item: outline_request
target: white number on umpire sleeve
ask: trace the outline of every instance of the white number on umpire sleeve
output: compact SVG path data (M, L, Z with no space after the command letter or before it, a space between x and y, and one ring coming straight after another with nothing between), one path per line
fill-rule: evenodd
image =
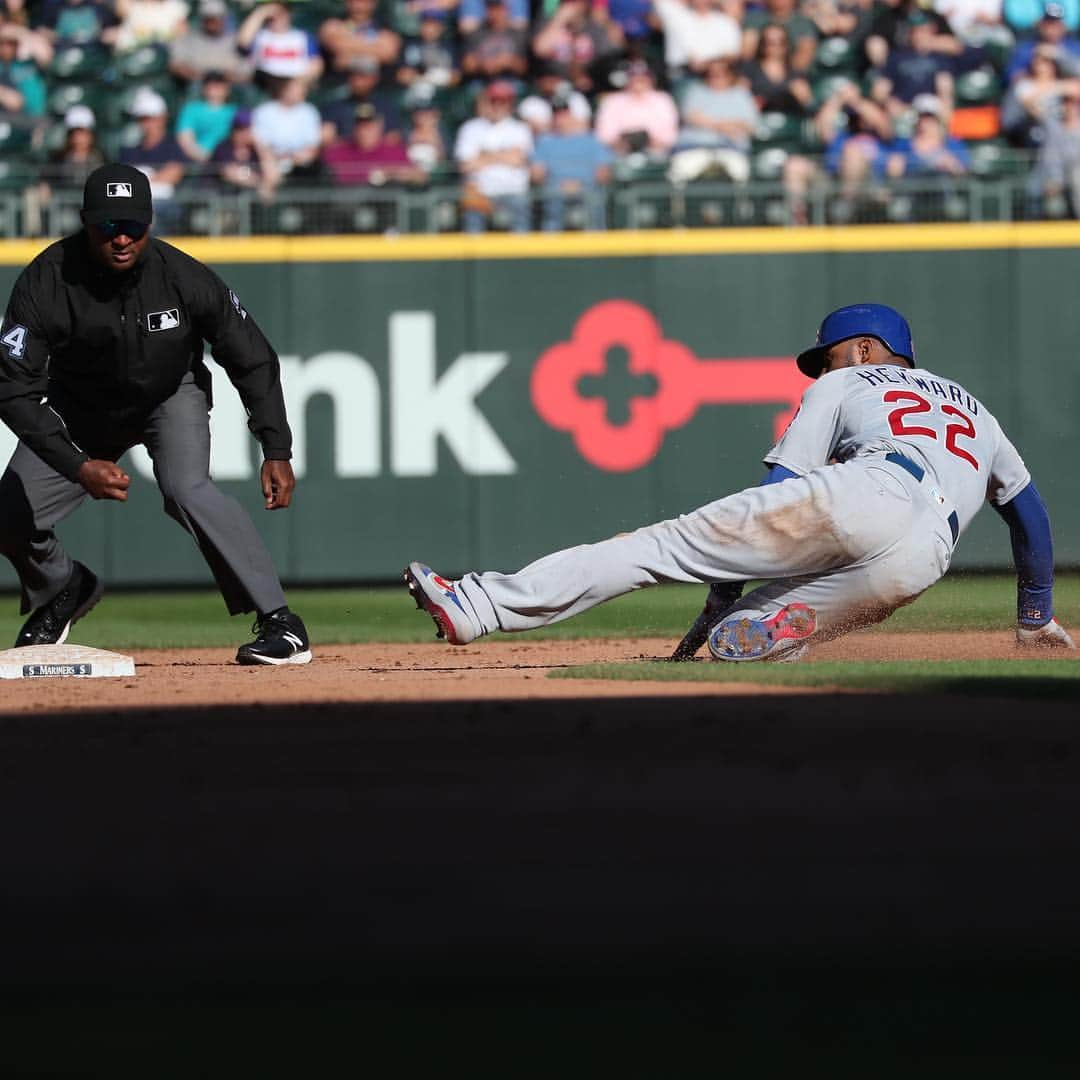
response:
M28 329L23 325L15 324L0 338L0 343L7 347L7 351L12 358L21 359L25 353L25 341Z

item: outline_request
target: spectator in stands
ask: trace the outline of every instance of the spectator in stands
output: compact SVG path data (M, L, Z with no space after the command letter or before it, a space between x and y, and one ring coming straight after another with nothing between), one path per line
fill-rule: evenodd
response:
M384 69L396 63L401 47L401 36L381 24L376 15L377 0L345 0L346 16L342 19L330 18L319 28L319 42L326 54L331 72L347 73L353 61L362 58L373 59Z
M989 45L1004 49L1011 48L1015 41L1015 37L1004 21L1003 0L935 0L934 10L946 18L953 33L963 44L977 48Z
M210 159L213 173L224 191L254 191L263 203L271 202L282 177L272 153L255 137L252 126L252 113L242 108L234 115L229 135L214 151Z
M361 104L371 103L382 118L387 138L400 140L402 123L400 112L392 92L380 86L380 69L377 61L371 57L361 56L353 60L348 73L347 90L346 96L330 101L322 108L323 144L328 144L338 138L349 138L352 133L356 107Z
M1067 213L1074 218L1080 216L1080 87L1073 86L1064 92L1062 99L1063 117L1047 122L1043 141L1032 177L1032 187L1043 202L1045 216L1060 217Z
M176 189L185 176L189 159L177 140L169 134L169 120L167 104L161 95L148 87L141 87L132 99L130 114L139 122L141 140L134 146L122 148L119 161L137 168L148 176L155 210L155 232L175 231L179 223L180 208L175 199Z
M242 23L237 33L237 48L250 55L255 71L255 76L261 85L269 88L270 80L300 78L310 82L319 78L323 69L323 61L314 38L304 30L292 26L290 11L286 3L276 1L255 6Z
M1065 76L1058 58L1058 47L1043 44L1037 47L1030 61L1028 73L1014 81L1002 102L1001 113L1001 127L1010 141L1016 146L1035 147L1042 143L1045 123L1061 115L1061 99L1080 83L1080 79Z
M121 20L116 36L115 47L118 52L127 52L144 45L170 42L186 33L189 8L185 0L115 0L114 9Z
M485 0L485 16L481 25L466 38L463 45L462 68L465 75L480 86L494 79L508 79L517 86L527 71L527 32L511 25L507 0Z
M1054 57L1066 75L1080 75L1080 40L1069 29L1064 19L1064 8L1059 2L1046 3L1041 17L1035 27L1035 36L1021 41L1010 56L1006 72L1008 80L1012 82L1028 73L1033 55L1039 46L1048 46L1055 49Z
M813 110L813 91L805 76L794 72L791 65L792 52L787 30L778 24L768 24L761 31L758 49L754 60L744 66L743 74L759 110L763 111L802 115Z
M96 119L92 110L85 105L79 104L70 107L65 113L64 122L66 131L64 146L52 153L42 170L42 179L53 188L73 192L81 192L90 173L105 162L105 156L96 144Z
M671 178L684 182L714 172L740 183L746 183L750 174L749 156L752 135L759 118L759 110L749 90L739 80L733 58L721 57L709 61L702 80L691 83L682 101L683 126L678 139L677 152L672 163Z
M323 150L323 162L338 185L364 185L381 186L388 183L421 183L427 175L411 162L407 151L400 139L391 141L384 138L383 121L373 105L365 103L356 107L352 138L336 140Z
M874 19L875 6L872 0L803 0L799 11L813 22L821 38L845 38L850 42L857 60L856 66L861 69L864 65L864 45Z
M176 134L177 140L191 160L204 162L209 160L214 150L230 133L236 107L229 103L230 83L222 72L207 72L202 84L201 98L187 101L182 107L177 121Z
M931 95L919 95L914 106L917 118L914 130L909 139L899 141L886 162L886 174L890 179L936 176L958 176L966 174L970 169L970 156L964 142L948 136L945 105Z
M668 79L673 82L691 76L701 75L707 62L715 57L727 56L738 57L742 42L742 32L737 21L717 7L713 0L654 0L654 10L663 30L665 63Z
M477 98L477 115L462 125L457 136L454 155L465 178L462 200L463 230L472 233L485 231L497 211L509 215L511 232L525 232L529 226L529 159L533 146L531 134L527 125L513 117L515 93L512 83L495 80Z
M890 50L886 64L872 86L871 95L875 101L885 107L894 118L906 111L918 95L929 94L941 100L950 114L954 99L953 63L950 56L934 49L936 30L931 18L923 11L915 11L908 19L908 37L906 45L900 45Z
M817 29L812 21L798 10L796 0L765 0L764 8L748 11L744 20L742 38L742 55L744 60L752 60L757 54L760 36L766 25L780 25L786 29L791 49L790 67L796 72L805 72L812 64L816 50L818 38Z
M47 92L45 82L34 59L20 59L19 52L25 33L19 26L4 22L0 27L0 113L10 113L30 122L45 116Z
M819 140L826 148L823 160L824 172L840 181L840 194L834 209L834 217L839 220L851 220L857 202L868 194L868 185L883 177L893 134L892 121L884 108L861 94L857 85L848 78L840 81L816 114L814 122ZM807 197L811 185L819 175L818 167L810 158L800 155L789 155L785 162L783 178L794 224L805 224L808 219Z
M921 47L927 52L949 57L958 57L964 50L964 46L952 32L948 22L942 15L926 7L918 0L884 0L876 11L865 45L866 55L872 67L879 69L884 68L891 52L899 48L910 48L910 39L913 27L919 24L912 17L917 15L930 24L931 32L923 35Z
M646 154L654 158L664 159L668 156L678 137L679 112L670 94L656 89L651 69L645 61L633 60L625 67L626 89L604 96L597 113L596 135L619 155Z
M439 111L430 101L417 106L412 110L407 137L407 151L409 160L428 175L446 160L446 145L441 126L441 116Z
M657 20L653 10L652 0L608 0L607 7L608 16L619 29L627 43L638 45L643 43L653 34Z
M461 35L466 37L479 29L485 19L485 0L462 0L458 9L458 28ZM529 0L507 0L509 19L511 26L527 31L530 23L530 7Z
M221 72L233 83L244 83L250 80L253 72L251 62L241 55L237 46L237 34L227 27L228 9L224 0L201 0L198 7L199 22L171 43L169 54L169 70L176 79L189 83L200 82L209 71Z
M1080 32L1080 0L1057 0L1044 4L1043 0L1004 0L1004 13L1006 22L1020 35L1025 36L1037 27L1038 22L1045 16L1046 8L1051 7L1061 9L1058 17L1062 19L1068 31L1073 34Z
M542 228L546 231L561 231L565 226L567 206L577 204L583 208L587 229L600 231L606 227L604 188L611 180L613 153L574 115L568 95L553 100L553 130L538 137L532 159L532 179L544 192Z
M540 27L533 40L533 53L543 65L544 70L567 80L582 93L591 93L607 85L610 68L620 56L624 46L621 28L606 16L603 8L591 4L589 0L561 0L553 14Z
M7 6L0 13L0 25L5 33L12 34L17 44L15 61L22 64L33 64L38 72L47 71L55 54L49 35L37 29L31 29L21 0L8 0Z
M41 168L39 182L28 187L24 193L25 225L27 234L36 235L56 229L44 226L42 212L57 191L74 196L82 192L86 179L94 169L105 163L105 157L95 143L95 115L86 105L78 104L70 107L65 114L64 123L66 131L64 145L51 153Z
M78 44L99 43L110 47L115 43L118 30L119 21L110 6L97 0L46 0L40 11L38 29L49 36L55 44Z
M592 111L587 98L562 76L560 65L543 63L536 70L533 80L533 92L519 103L518 117L528 123L535 137L552 129L553 119L553 103L556 98L565 100L575 119L587 129L591 125Z
M425 9L420 13L418 35L405 40L396 74L398 84L422 92L421 87L439 89L457 85L461 77L459 51L452 37L449 21L445 13L435 9Z
M304 179L309 179L319 174L319 153L322 141L322 126L319 112L306 98L308 81L300 76L290 79L278 80L272 88L273 98L258 105L252 112L252 128L256 140L267 148L273 156L281 175Z

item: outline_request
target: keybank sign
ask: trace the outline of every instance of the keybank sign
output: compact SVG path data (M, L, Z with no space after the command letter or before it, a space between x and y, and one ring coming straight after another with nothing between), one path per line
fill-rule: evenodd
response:
M720 405L773 405L773 435L778 438L793 415L808 382L789 357L747 357L704 359L694 356L683 343L665 338L659 322L647 308L627 300L607 300L588 307L560 339L539 350L531 364L528 407L561 438L571 440L583 460L603 472L627 472L645 467L656 457L668 433L687 425L701 407ZM514 474L518 465L477 401L510 360L505 352L464 352L437 374L435 315L429 311L399 311L388 316L387 410L383 410L383 388L373 366L359 354L327 350L304 359L294 355L281 355L283 389L294 438L294 469L300 477L307 472L307 406L314 397L326 397L333 405L334 472L337 478L428 477L437 474L440 439L465 475L496 476ZM213 476L222 481L247 481L257 473L257 452L247 430L245 410L221 371L213 367L217 391L211 416ZM632 395L624 421L611 421L606 398L584 391L585 382L604 376L613 353L626 358L627 372L646 385ZM127 461L136 472L151 480L154 472L145 448L132 449ZM3 429L0 450L10 453L15 439ZM383 411L388 415L389 430L384 440Z

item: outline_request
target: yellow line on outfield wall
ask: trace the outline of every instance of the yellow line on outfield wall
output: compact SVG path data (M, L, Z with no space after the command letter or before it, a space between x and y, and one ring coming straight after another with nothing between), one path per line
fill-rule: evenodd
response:
M593 258L649 256L895 251L935 251L989 249L1043 249L1080 247L1080 222L930 225L626 231L587 233L465 236L458 234L381 237L332 236L223 238L168 238L198 259L217 264L281 262L420 261L495 259ZM0 265L24 265L50 241L44 240L0 241Z

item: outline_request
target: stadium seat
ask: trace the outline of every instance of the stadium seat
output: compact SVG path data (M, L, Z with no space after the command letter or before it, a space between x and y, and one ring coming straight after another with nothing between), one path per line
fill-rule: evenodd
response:
M109 66L112 55L104 45L96 43L86 44L63 44L57 47L53 60L48 69L49 76L54 79L66 80L71 79L90 80L99 78Z
M824 39L819 43L815 56L815 66L819 71L832 73L853 72L856 67L857 56L851 41L844 37L830 37Z
M53 83L47 98L47 110L52 116L61 117L74 105L85 105L93 111L96 117L100 116L106 91L100 84L92 82L65 81Z
M138 81L144 83L168 73L168 49L162 44L146 44L138 47L128 52L120 54L116 57L116 69L119 77L125 81Z
M990 66L984 66L957 76L955 84L956 102L963 107L996 103L1001 99L1001 89L998 75Z

